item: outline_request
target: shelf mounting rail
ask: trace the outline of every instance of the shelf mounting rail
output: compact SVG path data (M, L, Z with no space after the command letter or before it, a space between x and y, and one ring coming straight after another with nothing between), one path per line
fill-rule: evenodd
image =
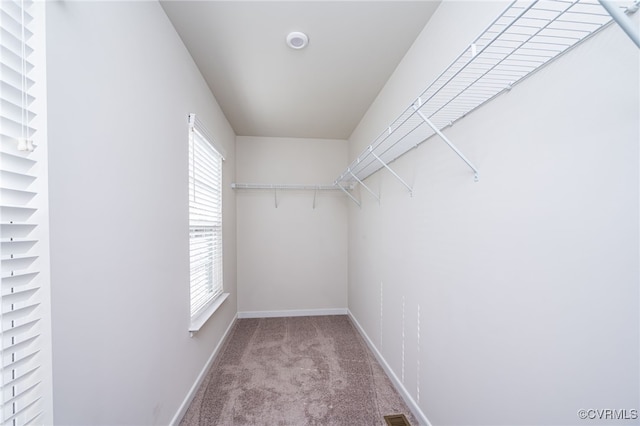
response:
M372 141L335 181L336 185L362 183L367 177L385 167L412 193L412 188L388 165L398 158L436 134L456 153L473 172L474 180L478 181L479 171L445 135L442 131L487 102L506 91L569 50L607 26L612 22L612 18L597 0L515 0L477 37L470 44L377 138ZM363 184L366 189L379 201L379 197Z

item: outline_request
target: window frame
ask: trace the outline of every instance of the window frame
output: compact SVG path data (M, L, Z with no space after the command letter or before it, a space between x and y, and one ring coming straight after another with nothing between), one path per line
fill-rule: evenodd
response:
M192 336L199 330L230 295L224 292L224 269L222 204L223 192L223 163L225 159L224 150L215 143L205 127L194 114L189 114L189 204L189 280L190 320L189 331Z

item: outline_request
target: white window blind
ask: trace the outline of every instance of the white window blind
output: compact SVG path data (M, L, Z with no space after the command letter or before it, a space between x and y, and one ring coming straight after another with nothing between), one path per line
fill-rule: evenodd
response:
M190 282L191 315L192 319L202 313L223 291L222 216L222 163L223 157L219 151L214 148L212 140L203 125L196 119L195 114L189 114L189 192Z
M43 141L43 131L35 129L43 122L36 112L44 101L33 93L43 93L44 78L38 81L40 62L33 59L44 58L44 52L37 52L35 47L44 35L35 33L41 28L42 6L31 1L1 0L0 5L0 238L0 396L0 425L40 424L50 422L50 376L48 302L48 262L46 180L46 152Z

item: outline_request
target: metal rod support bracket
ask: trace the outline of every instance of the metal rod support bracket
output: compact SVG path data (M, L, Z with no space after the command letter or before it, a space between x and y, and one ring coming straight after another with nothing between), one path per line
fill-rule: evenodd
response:
M380 203L380 199L378 195L377 195L366 185L350 170L352 169L348 169L348 171L355 180L363 187Z
M314 195L312 208L315 209L316 205L317 189L314 191Z
M371 154L378 161L395 177L409 190L409 193L411 197L413 196L413 192L412 187L407 184L397 173L393 170L378 156L373 152L373 150L372 146L369 146L369 150Z
M474 173L474 181L478 182L479 178L479 171L455 146L419 109L414 106L417 114L422 118L425 123L431 127L434 131L467 165L471 168Z
M338 182L336 182L336 186L346 194L358 207L361 207L361 203L351 194Z
M621 28L637 46L640 49L640 35L637 28L619 7L609 0L599 0L599 2L603 7L618 24ZM634 13L637 9L637 3L631 8L627 9L629 13Z

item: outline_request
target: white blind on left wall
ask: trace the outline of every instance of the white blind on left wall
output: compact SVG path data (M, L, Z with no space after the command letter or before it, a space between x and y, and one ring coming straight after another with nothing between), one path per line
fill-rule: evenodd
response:
M43 93L44 80L38 81L39 72L36 58L45 57L43 52L35 53L38 38L35 33L40 27L43 5L25 0L1 0L0 4L1 46L0 62L0 234L0 388L0 425L44 424L51 421L50 404L50 352L48 237L46 166L46 151L43 138L44 132L42 115L37 106L45 102L33 93Z
M189 225L190 257L190 292L191 318L196 317L223 292L222 197L222 167L223 155L214 147L213 142L207 131L194 114L189 114Z

